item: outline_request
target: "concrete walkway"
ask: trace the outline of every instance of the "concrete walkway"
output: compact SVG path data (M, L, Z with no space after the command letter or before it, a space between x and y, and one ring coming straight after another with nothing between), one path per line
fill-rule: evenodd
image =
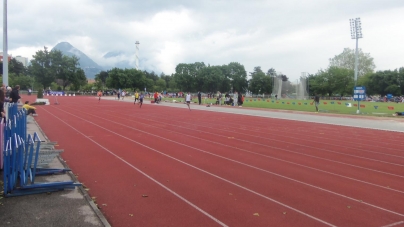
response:
M207 105L197 105L199 104L191 104L191 109L227 113L273 118L279 119L300 121L318 123L335 125L364 128L382 130L400 132L404 132L404 117L381 117L362 115L346 115L330 113L322 113L293 111L269 109L249 108L242 107L220 106L214 106L207 107ZM160 102L159 104L151 104L150 101L145 101L144 104L157 105L179 108L188 108L185 104L181 103ZM133 99L129 98L123 102L133 102ZM115 99L113 98L105 98L108 99Z
M62 227L78 226L83 227L106 226L110 226L104 217L102 213L98 210L97 206L82 187L77 187L73 190L69 190L44 194L29 195L25 196L4 198L0 195L0 226L9 227L21 227L25 226L36 227L49 227L53 226ZM71 173L67 174L55 175L38 177L35 182L70 181L76 181L75 176ZM37 132L42 141L50 142L46 136L41 130L33 117L28 116L27 130L29 135ZM61 158L55 158L48 168L68 168ZM1 172L1 177L0 181L2 184L3 177ZM1 184L1 192L4 186Z

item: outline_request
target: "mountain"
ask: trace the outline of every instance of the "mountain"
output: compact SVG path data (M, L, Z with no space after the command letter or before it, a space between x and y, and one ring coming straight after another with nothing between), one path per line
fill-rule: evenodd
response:
M118 57L125 54L123 51L112 51L107 53L102 57L107 59L109 58Z
M71 45L70 43L66 42L61 42L56 45L56 46L51 49L53 50L57 50L61 51L64 55L69 56L75 56L79 58L80 67L84 70L85 74L88 79L94 79L95 75L102 71L103 67L100 66L96 63L90 58L82 52L76 48Z
M103 56L103 58L105 61L110 63L109 67L112 68L116 67L119 68L135 68L134 56L129 53L122 51L110 51ZM132 62L130 61L131 59L132 61Z

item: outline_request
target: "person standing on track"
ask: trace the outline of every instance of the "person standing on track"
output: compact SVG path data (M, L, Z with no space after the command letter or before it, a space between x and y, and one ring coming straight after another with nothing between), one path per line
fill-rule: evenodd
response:
M142 107L144 96L142 92L139 97L139 99L140 109Z
M188 92L185 99L186 100L186 104L187 104L190 111L191 111L190 107L190 103L192 99L191 94Z
M199 90L198 95L198 100L200 106L201 104L201 93Z
M319 96L316 94L315 94L312 104L315 103L316 113L318 113L318 107L320 103L319 102Z
M97 93L97 95L99 98L99 102L100 102L102 94L101 90L100 89Z

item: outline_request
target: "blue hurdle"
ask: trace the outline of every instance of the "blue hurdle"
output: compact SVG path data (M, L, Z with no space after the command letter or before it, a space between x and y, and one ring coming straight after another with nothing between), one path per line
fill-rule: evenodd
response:
M37 133L27 136L27 118L25 109L18 110L18 104L9 103L7 105L8 119L3 125L3 120L1 120L2 123L0 127L1 132L0 137L2 143L1 148L3 152L0 153L0 167L1 165L1 160L3 165L4 189L4 196L7 197L34 194L48 192L61 191L67 189L73 189L77 186L81 186L81 183L76 183L72 181L60 182L54 182L36 183L36 176L60 173L64 173L71 170L69 169L56 169L38 168L37 166L40 155L41 147L41 140Z
M40 139L36 132L33 136L29 135L26 143L19 135L15 134L6 141L6 148L4 152L4 193L5 197L10 197L48 192L61 191L67 189L73 189L77 186L81 186L81 183L76 183L72 181L60 182L49 182L41 183L35 182L35 177L38 175L36 165L39 155Z

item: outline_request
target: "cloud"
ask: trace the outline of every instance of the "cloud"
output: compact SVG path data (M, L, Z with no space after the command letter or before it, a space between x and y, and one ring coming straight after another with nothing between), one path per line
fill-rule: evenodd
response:
M371 54L378 69L392 69L403 67L401 51L404 47L403 41L404 33L398 28L403 27L404 4L403 0L359 0L355 1L339 0L309 0L305 1L289 0L278 1L260 0L250 1L234 0L176 1L89 0L72 0L66 1L44 0L31 1L21 0L8 2L9 53L30 57L45 45L51 48L59 42L67 41L90 57L100 65L111 66L123 60L135 66L135 42L140 41L140 68L169 74L173 73L177 63L205 62L205 64L220 65L236 62L243 64L247 71L252 71L255 66L261 66L264 71L273 68L295 79L303 72L313 73L328 66L328 59L340 53L345 47L355 48L355 41L350 39L349 18L361 17L364 37L358 43L364 52ZM125 54L119 57L104 59L103 56L109 51L121 51Z

